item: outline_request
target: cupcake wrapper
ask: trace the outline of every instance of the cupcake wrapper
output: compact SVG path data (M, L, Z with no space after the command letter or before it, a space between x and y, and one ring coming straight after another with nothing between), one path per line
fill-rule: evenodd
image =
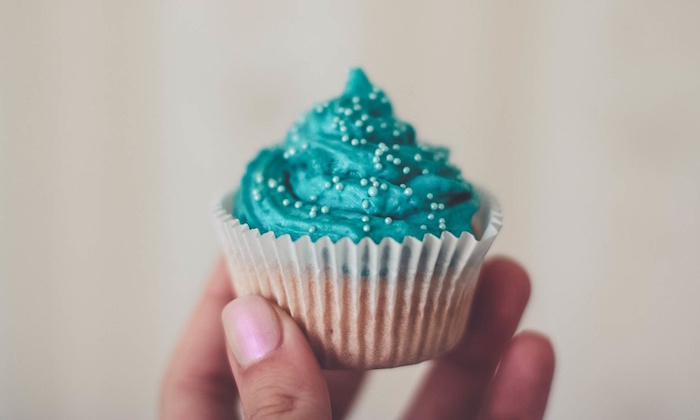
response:
M446 231L440 238L428 233L422 240L407 236L402 243L387 237L378 244L366 237L356 244L346 238L334 243L326 236L313 243L308 235L293 241L289 235L276 236L271 231L263 234L232 217L233 194L227 194L216 206L216 223L225 251L237 296L255 294L267 298L288 312L305 333L322 367L326 369L367 369L392 367L415 363L435 357L453 347L459 339L466 325L476 282L484 256L500 229L502 219L499 206L490 194L480 189L483 204L472 222L479 240L468 232L457 237Z

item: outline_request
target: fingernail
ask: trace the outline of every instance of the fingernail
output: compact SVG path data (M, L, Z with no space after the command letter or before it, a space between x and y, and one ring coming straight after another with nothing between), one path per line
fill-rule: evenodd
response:
M261 297L253 296L244 296L236 299L225 308L222 314L222 318L228 344L239 364L244 368L264 358L279 346L281 341L281 329L279 319L271 305Z

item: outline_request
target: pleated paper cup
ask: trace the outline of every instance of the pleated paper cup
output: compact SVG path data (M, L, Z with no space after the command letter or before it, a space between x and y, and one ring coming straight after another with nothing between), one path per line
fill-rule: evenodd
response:
M276 237L271 231L263 234L232 217L233 193L227 194L216 206L216 221L227 259L235 292L239 296L252 294L259 295L275 303L288 312L305 333L322 367L326 369L362 369L385 368L411 364L436 357L455 346L466 325L477 279L485 254L500 230L502 218L499 206L490 193L480 190L482 205L472 221L476 236L466 232L457 237L446 231L439 237L428 234L421 240L409 236L400 243L388 237L377 244L365 237L356 244L347 237L334 243L326 236L313 242L308 235L292 240L289 234Z

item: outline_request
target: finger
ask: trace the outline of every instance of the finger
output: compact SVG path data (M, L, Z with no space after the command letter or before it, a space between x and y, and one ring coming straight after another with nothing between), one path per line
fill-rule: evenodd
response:
M406 416L410 419L461 419L476 418L487 387L503 352L516 328L529 297L530 285L527 273L516 263L506 258L497 258L485 263L479 281L467 330L456 348L438 359L423 383Z
M161 398L161 419L228 419L233 417L236 396L235 383L230 371L221 321L221 312L225 305L233 299L233 293L225 263L222 258L218 263L207 285L204 293L178 345L165 377Z
M524 332L513 338L502 360L494 378L490 394L486 401L485 418L490 419L512 419L533 420L543 418L554 371L555 360L553 348L549 340L545 337L539 334L531 332Z
M341 419L346 415L362 384L365 372L363 371L329 371L324 371L324 375L328 386L331 401L332 419Z
M259 296L245 296L234 300L224 309L222 317L226 334L231 366L238 387L244 414L247 419L331 419L331 409L328 391L322 371L304 335L288 314Z

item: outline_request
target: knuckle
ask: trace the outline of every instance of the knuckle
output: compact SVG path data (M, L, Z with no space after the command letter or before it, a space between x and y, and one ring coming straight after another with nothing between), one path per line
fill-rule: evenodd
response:
M259 397L254 405L250 409L245 418L252 420L276 419L293 413L298 405L299 401L299 397L278 386L274 385L270 385L258 390L257 395Z
M316 407L312 402L307 400L292 389L284 387L279 384L272 384L261 387L255 391L255 401L246 408L244 406L245 418L251 420L288 419L308 419L312 420L330 418L324 414L324 410L320 407Z

